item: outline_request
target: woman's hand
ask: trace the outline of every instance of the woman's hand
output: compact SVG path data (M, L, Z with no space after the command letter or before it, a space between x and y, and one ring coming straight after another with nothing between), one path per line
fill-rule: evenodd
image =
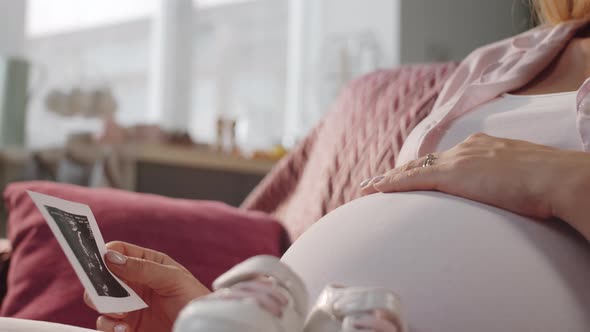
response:
M580 201L580 197L587 197L590 193L590 154L584 152L566 151L522 141L498 138L482 134L475 134L450 150L436 154L434 164L423 168L426 157L416 160L365 183L363 190L365 194L377 192L401 192L423 190L435 190L496 206L526 216L544 219L552 217L558 217L569 223L590 240L590 223L586 222L580 213L575 217L574 211L583 210L586 217L590 212L585 202Z
M150 307L132 313L112 314L100 316L97 321L97 329L106 332L156 332L171 331L174 321L181 310L187 303L196 298L209 294L209 290L204 286L185 268L166 255L162 253L122 242L112 242L106 245L109 250L105 258L110 270L129 285ZM86 303L94 308L86 294L84 298Z

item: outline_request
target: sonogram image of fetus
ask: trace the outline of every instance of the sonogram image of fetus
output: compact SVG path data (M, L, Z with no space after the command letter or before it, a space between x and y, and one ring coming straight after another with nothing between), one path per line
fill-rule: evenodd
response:
M45 207L58 226L60 230L92 284L99 296L104 296L122 298L130 296L126 289L115 279L107 269L98 247L87 217L83 215L78 215L72 214L57 208L45 205Z

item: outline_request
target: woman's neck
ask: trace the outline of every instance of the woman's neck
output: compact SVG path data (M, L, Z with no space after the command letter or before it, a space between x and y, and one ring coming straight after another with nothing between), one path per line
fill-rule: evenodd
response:
M575 38L570 41L568 45L551 65L540 74L530 83L521 89L517 90L514 94L526 95L530 95L554 93L576 91L590 75L590 29L583 29Z

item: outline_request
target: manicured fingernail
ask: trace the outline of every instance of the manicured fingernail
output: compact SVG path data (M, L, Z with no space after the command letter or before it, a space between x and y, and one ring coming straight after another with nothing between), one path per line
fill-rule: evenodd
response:
M116 325L114 328L114 332L126 332L127 330L127 326L123 325Z
M110 250L108 251L107 252L106 257L108 261L114 264L121 265L125 264L127 260L127 257L115 251Z
M371 181L372 184L376 184L382 181L385 177L381 175L379 176L374 177Z
M366 187L371 183L372 179L373 178L371 178L364 180L360 185L361 189Z

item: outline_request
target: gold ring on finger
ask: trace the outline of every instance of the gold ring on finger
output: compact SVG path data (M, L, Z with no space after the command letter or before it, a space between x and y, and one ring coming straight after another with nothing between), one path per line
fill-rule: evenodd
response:
M426 167L434 165L435 162L437 158L432 154L428 154L422 165L422 167Z

